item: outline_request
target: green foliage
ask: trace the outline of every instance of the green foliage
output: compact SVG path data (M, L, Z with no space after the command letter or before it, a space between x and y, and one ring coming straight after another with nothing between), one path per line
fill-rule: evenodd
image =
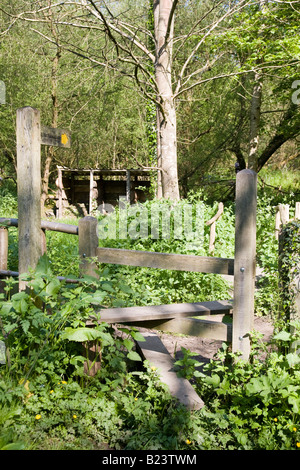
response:
M72 285L65 285L53 275L48 258L44 255L40 260L35 273L24 278L28 280L29 292L24 291L10 295L10 285L6 288L7 296L2 295L0 313L1 317L2 339L5 343L8 355L7 366L9 375L17 380L29 380L33 375L39 383L55 381L62 377L81 377L83 372L82 365L85 359L82 355L81 343L94 341L103 348L115 345L111 329L105 322L96 323L94 329L86 328L85 323L94 312L94 307L101 305L107 295L107 291L100 288L91 290L90 283L83 283L76 287ZM124 342L120 342L119 347L128 346L132 357L132 344L128 339Z
M300 331L298 322L278 323L271 344L264 344L256 333L251 334L252 351L250 361L244 362L230 352L228 345L224 344L213 361L204 366L189 349L183 349L183 358L177 362L178 374L191 380L206 405L202 410L191 413L173 399L155 371L136 353L134 341L143 339L134 328L114 328L103 322L98 325L95 311L101 306L124 306L228 298L228 285L218 276L155 270L143 268L99 266L99 280L87 278L80 284L59 283L55 275L76 276L78 272L77 237L49 232L48 256L41 259L36 271L26 276L30 287L27 292L14 293L15 281L7 280L5 294L1 298L0 320L1 324L0 340L6 343L7 363L0 366L0 449L101 449L106 445L116 449L168 449L172 450L233 449L297 449L300 445L300 359L294 348L300 339ZM293 195L284 197L264 189L258 197L257 249L258 261L264 272L256 300L257 312L263 314L278 313L278 279L277 244L274 234L275 207L278 203L293 201ZM210 230L205 226L203 244L171 236L169 240L145 238L103 241L103 245L151 251L207 254ZM234 204L227 203L222 217L217 223L216 256L232 256L234 235ZM94 359L102 364L95 378L84 374L87 347L92 342L97 345L98 354ZM216 214L217 205L204 202L204 221ZM188 201L194 205L200 200L199 194L190 194ZM85 321L95 316L95 328L87 328ZM289 239L293 247L296 232L289 226ZM61 257L62 250L69 256ZM16 230L9 236L16 237Z
M299 264L300 242L300 224L299 220L294 220L285 225L280 236L279 274L280 278L280 292L281 306L282 310L281 315L282 319L288 320L297 315L296 308L296 296L297 292L296 279L299 274Z
M252 343L252 353L249 361L243 361L237 355L233 355L225 343L219 351L215 359L208 364L203 365L200 372L198 361L194 361L194 371L192 355L189 350L183 350L184 358L177 362L178 366L189 364L188 370L184 369L188 377L194 379L197 391L207 405L201 410L198 421L204 431L200 448L205 449L219 449L268 450L297 449L300 445L300 388L299 384L300 370L300 360L298 354L288 352L294 341L298 341L300 333L299 324L293 323L293 333L289 332L289 325L283 330L274 335L270 346L260 343L261 339L257 333L253 332L251 337ZM285 353L282 352L281 342L285 342ZM195 449L199 448L195 438L194 443ZM213 428L213 434L208 433Z

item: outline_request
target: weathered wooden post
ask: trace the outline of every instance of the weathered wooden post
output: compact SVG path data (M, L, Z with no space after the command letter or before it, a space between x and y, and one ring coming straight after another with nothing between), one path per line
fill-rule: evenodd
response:
M89 194L89 212L90 216L92 214L93 206L93 201L94 183L94 174L93 170L90 170L90 178L89 183L90 181Z
M0 269L6 271L8 268L8 231L6 227L0 227ZM0 281L0 292L3 294L5 285L5 281L1 280Z
M233 327L232 338L232 346L233 352L241 351L242 355L241 358L247 360L250 352L250 341L247 335L253 328L254 318L254 297L256 266L256 216L257 194L257 176L255 172L251 170L243 170L237 173L236 184L235 240L234 281Z
M30 267L34 269L42 253L41 244L41 206L40 202L41 196L41 156L40 158L41 138L40 113L39 110L29 107L25 107L17 110L16 130L17 134L17 172L18 194L18 219L19 241L19 274L27 273ZM19 289L22 290L26 287L26 283L20 279L19 284Z
M0 227L0 269L3 270L7 270L8 268L8 231L6 227Z
M296 202L295 207L295 218L296 220L300 220L300 202Z
M130 170L126 170L126 200L129 204L130 203L131 185L131 174Z
M97 278L98 276L95 272L97 265L93 260L97 255L98 242L97 227L98 222L96 218L89 216L87 216L79 220L78 227L79 246L80 264L80 275L88 275ZM84 365L84 373L93 377L101 367L101 346L97 345L97 341L91 341L83 345L84 355L87 356L87 360Z
M206 225L211 226L210 231L209 249L209 253L212 254L214 253L215 245L216 227L216 223L217 221L221 216L224 210L224 206L222 202L218 204L218 210L214 217L210 219L210 220L206 222Z
M97 269L97 265L93 260L97 255L98 241L97 228L98 222L96 218L89 216L79 219L78 227L79 245L80 267L80 271L81 275L87 275L97 277L95 270Z
M57 214L57 218L62 218L63 212L62 194L63 190L62 170L59 166L58 169L58 173L57 184L58 192L57 190L58 196L58 203Z

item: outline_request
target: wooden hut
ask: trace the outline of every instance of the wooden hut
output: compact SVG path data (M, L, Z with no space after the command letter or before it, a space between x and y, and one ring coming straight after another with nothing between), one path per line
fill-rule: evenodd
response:
M129 203L144 202L148 197L150 185L150 171L146 169L73 169L60 166L57 166L58 176L56 181L57 191L57 218L63 217L63 211L71 205L79 205L84 206L87 214L91 214L93 210L105 204L115 206L119 203L119 198L124 196Z

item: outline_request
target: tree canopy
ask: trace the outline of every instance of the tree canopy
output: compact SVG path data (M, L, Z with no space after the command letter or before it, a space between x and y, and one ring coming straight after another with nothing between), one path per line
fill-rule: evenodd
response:
M213 168L223 175L234 171L234 164L260 171L285 145L290 156L298 155L297 138L300 132L299 102L292 98L299 76L299 23L300 1L261 1L241 0L234 2L209 0L205 2L172 0L112 1L60 1L48 0L33 2L18 0L13 3L3 0L0 11L0 45L1 49L0 78L6 87L6 103L0 105L0 162L3 173L13 173L15 165L15 113L17 108L28 105L39 108L45 125L70 128L73 135L72 149L67 151L46 148L43 155L43 177L45 195L48 190L48 181L57 163L69 166L114 168L143 166L161 169L162 195L176 199L183 194Z

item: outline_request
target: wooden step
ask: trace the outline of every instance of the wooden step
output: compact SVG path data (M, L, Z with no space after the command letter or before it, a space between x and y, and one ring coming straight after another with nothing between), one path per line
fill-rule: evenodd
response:
M140 322L145 321L173 319L183 317L197 317L202 315L223 314L227 314L231 312L232 308L232 304L228 301L208 301L206 302L188 303L172 304L168 305L148 306L117 308L113 308L103 309L99 311L101 320L109 323Z
M150 365L156 367L161 381L167 385L172 396L176 397L179 401L181 403L191 410L196 410L201 409L204 405L204 403L192 386L188 380L181 377L178 377L174 369L174 362L175 362L160 339L155 333L149 332L143 333L146 342L141 341L137 342L137 350L144 360L148 360Z

